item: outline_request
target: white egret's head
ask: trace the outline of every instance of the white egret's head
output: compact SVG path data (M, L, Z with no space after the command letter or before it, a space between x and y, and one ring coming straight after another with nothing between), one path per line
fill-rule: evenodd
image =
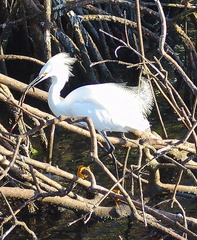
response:
M40 72L39 75L43 80L49 77L57 76L62 73L63 73L65 77L68 76L68 77L72 75L71 71L72 69L72 65L76 60L75 58L71 58L68 53L60 53L54 56L50 59L47 62L43 67Z
M37 84L50 77L53 79L55 79L64 83L65 83L72 74L71 72L72 68L72 64L77 60L75 58L71 58L68 53L59 53L48 60L44 66L42 68L39 73L38 77L36 78L28 85L27 89L29 89L37 85Z

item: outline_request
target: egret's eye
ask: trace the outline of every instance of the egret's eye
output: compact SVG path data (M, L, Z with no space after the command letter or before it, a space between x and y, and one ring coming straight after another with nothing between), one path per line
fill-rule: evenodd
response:
M45 72L43 73L42 73L38 76L41 78L45 77L48 73L49 72Z

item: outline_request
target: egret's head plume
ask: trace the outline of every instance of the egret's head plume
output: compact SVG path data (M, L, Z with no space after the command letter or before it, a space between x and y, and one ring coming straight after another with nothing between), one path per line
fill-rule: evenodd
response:
M60 84L60 82L64 85L68 80L71 75L72 77L71 69L72 71L72 65L76 60L75 58L71 58L69 54L65 53L59 53L48 60L44 66L42 68L37 78L36 78L26 87L25 91L37 85L37 84L50 77L54 79L52 80L57 80Z
M48 60L41 70L39 74L40 78L41 77L41 75L43 80L49 77L51 77L59 75L63 75L68 77L72 76L71 69L72 71L72 65L76 60L75 58L71 58L69 54L67 53L59 53Z

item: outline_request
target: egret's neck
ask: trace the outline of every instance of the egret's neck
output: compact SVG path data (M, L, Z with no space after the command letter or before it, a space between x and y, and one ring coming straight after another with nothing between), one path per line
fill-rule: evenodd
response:
M60 109L61 100L62 101L60 97L60 93L62 89L64 86L65 82L58 82L55 78L52 84L49 89L48 96L48 103L51 110L57 117L61 115L60 111L61 107Z

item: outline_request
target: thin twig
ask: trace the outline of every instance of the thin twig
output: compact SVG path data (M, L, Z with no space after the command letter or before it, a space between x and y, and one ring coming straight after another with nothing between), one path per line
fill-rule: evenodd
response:
M167 28L166 21L162 6L159 0L154 0L158 8L161 21L161 34L159 44L159 48L161 53L176 69L182 77L183 79L190 88L195 96L197 96L197 88L184 71L179 65L165 50L164 45L166 40Z

